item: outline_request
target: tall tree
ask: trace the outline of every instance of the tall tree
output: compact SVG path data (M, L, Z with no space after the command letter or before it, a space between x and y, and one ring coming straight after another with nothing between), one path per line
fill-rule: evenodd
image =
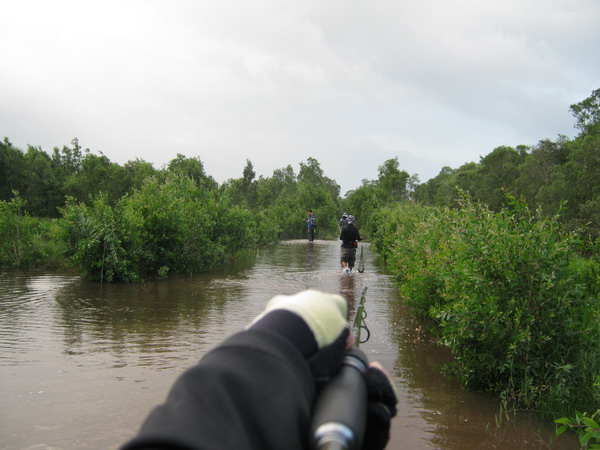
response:
M243 170L242 177L227 180L220 188L221 193L235 205L241 206L253 209L258 209L256 202L256 188L255 173L251 161L246 160L246 164Z
M441 184L453 174L454 170L448 166L444 166L440 171L437 176L434 177L416 187L413 196L414 199L420 202L431 205L437 204L436 202L436 198L440 189Z
M315 184L319 184L323 181L324 173L319 163L315 158L308 157L306 163L302 162L300 164L300 168L298 177L298 181L302 183Z
M50 217L59 217L58 207L64 206L64 195L63 184L57 171L53 168L50 156L39 147L29 146L27 151L24 156L24 161L26 169L23 175L24 179L24 186L22 196L26 203L26 207L30 214L35 216Z
M571 105L570 109L572 113L577 120L575 127L581 130L585 134L593 127L600 123L600 89L595 89L589 97L578 103Z
M23 192L25 187L25 181L24 177L25 171L25 159L22 151L12 145L6 136L0 144L0 200L9 201L13 198L13 191Z
M54 148L52 155L52 165L62 172L62 176L65 178L80 171L82 167L83 152L81 147L77 138L74 138L71 143L73 147L63 146L62 149Z
M275 169L272 176L267 178L260 177L256 184L256 189L257 193L256 204L257 209L265 210L272 206L278 199L287 199L288 201L294 197L296 192L297 177L291 165L281 169Z
M525 198L529 206L532 208L542 207L548 214L555 214L560 203L561 198L554 195L549 195L548 187L554 183L561 166L566 162L568 153L566 146L568 139L562 135L556 143L550 140L543 140L533 147L531 152L526 158L521 166L519 175L514 184L514 193Z
M244 193L244 197L248 205L255 206L256 200L256 183L255 178L256 174L252 163L250 160L246 160L246 165L244 168L242 176L242 188Z
M399 162L397 157L395 158L386 160L378 169L379 171L379 177L377 183L378 189L387 201L399 201L408 199L408 190L407 186L410 176L407 172L399 169Z
M489 154L481 158L479 172L478 182L474 189L474 194L476 198L485 203L492 209L499 210L504 203L506 192L510 192L519 174L520 167L526 156L522 151L518 151L511 147L505 146L501 146L496 148Z
M155 177L158 175L158 171L153 167L152 163L146 161L142 159L136 158L137 159L128 161L124 166L124 175L129 186L133 189L140 189L145 181L151 177Z
M176 158L170 161L167 168L168 171L178 175L186 176L192 179L197 186L212 190L216 188L217 184L212 177L206 174L203 163L199 157L190 158L178 153Z

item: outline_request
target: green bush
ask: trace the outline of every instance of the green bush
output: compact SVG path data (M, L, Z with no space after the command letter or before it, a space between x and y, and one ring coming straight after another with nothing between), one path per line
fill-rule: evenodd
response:
M119 216L109 204L106 196L100 195L92 201L91 206L76 203L74 199L69 198L65 207L61 211L64 217L60 222L60 235L66 246L66 255L72 265L78 269L84 277L102 282L121 281L130 281L136 277L129 268L130 262L122 244L122 224Z
M122 212L123 220L124 245L136 271L142 277L156 275L165 266L169 268L170 273L197 272L202 270L202 264L207 269L213 266L215 259L219 259L221 253L217 243L211 240L214 218L205 212L209 200L202 199L200 190L191 179L184 177L173 177L163 183L153 179L148 180L139 191L121 199L116 206Z
M375 247L380 250L401 284L401 292L417 313L433 322L433 333L454 353L455 361L446 368L469 387L491 391L500 395L506 405L563 412L574 406L590 411L599 402L598 392L591 389L593 379L600 371L600 303L598 299L600 266L596 260L582 258L579 253L581 243L576 235L562 233L557 221L532 212L522 203L510 198L511 208L494 214L486 207L465 199L459 211L408 204L380 212L376 217Z
M416 203L406 203L378 210L372 219L372 236L374 247L383 257L400 283L403 296L408 299L417 314L422 317L429 317L431 308L444 301L441 294L445 278L450 275L455 262L454 246L458 244L456 228L452 229L449 225L457 220L458 212L449 209L429 207Z
M148 179L140 189L120 199L113 208L109 205L105 196L96 197L89 206L78 204L71 200L63 210L62 237L67 244L69 259L87 278L102 281L137 281L150 277L163 278L171 273L195 273L207 271L234 255L237 251L254 247L270 240L275 227L263 215L253 214L247 209L234 205L214 192L198 186L190 178L183 176L171 176L164 182L153 179Z
M11 201L0 201L0 268L20 268L38 266L45 266L51 263L55 265L60 265L60 250L55 235L54 220L35 218L25 212L25 201L15 192Z

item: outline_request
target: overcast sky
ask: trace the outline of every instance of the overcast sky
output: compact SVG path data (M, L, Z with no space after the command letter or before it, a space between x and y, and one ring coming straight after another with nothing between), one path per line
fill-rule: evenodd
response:
M377 179L379 166L387 159L398 157L400 167L424 181L438 174L443 165L455 168L488 154L497 146L535 145L539 140L577 136L569 106L584 99L600 86L600 0L168 0L163 1L127 0L0 0L0 134L22 150L33 144L49 152L78 138L81 146L121 164L139 157L160 168L180 153L188 157L200 157L208 174L220 182L240 177L248 158L259 176L271 177L273 170L291 165L298 174L299 163L316 157L326 175L339 183L343 192L358 187L363 179Z

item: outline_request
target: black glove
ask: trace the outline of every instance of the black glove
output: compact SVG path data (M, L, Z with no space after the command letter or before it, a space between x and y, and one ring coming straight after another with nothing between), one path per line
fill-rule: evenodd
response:
M370 367L365 371L364 375L367 386L368 406L366 426L362 450L380 450L384 449L388 442L390 437L390 432L391 420L396 414L397 397L394 383L386 373L378 368L374 367Z
M322 388L340 369L342 360L347 350L347 341L349 333L349 329L345 327L336 340L330 344L322 348L307 359L309 365L314 377L318 389Z

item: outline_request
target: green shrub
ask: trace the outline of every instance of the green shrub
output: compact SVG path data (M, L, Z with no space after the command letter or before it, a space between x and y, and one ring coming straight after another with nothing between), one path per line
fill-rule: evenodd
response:
M551 411L567 411L574 406L589 410L599 403L598 393L589 387L600 370L600 337L599 266L596 260L582 258L579 253L581 243L576 235L561 232L557 221L532 212L522 203L510 198L511 209L495 213L480 204L463 199L460 211L409 204L380 212L376 217L375 247L382 253L401 284L401 292L417 313L433 322L433 333L454 353L455 361L446 368L469 387L491 391L500 395L506 405Z
M54 229L54 220L30 217L24 210L25 202L16 192L10 202L0 201L0 268L20 268L36 266L45 266L51 263L55 265L60 264L60 250Z
M164 182L149 178L140 189L120 199L114 207L110 207L105 196L96 197L89 206L70 201L63 210L62 237L67 244L69 260L88 278L101 281L137 281L150 277L164 278L171 273L195 273L207 271L229 258L238 251L254 247L269 240L274 227L263 215L257 215L244 208L233 205L215 192L196 185L190 178L183 176L171 176Z
M75 267L87 278L103 282L120 281L130 281L136 277L129 268L130 261L126 255L122 243L121 234L122 230L120 217L109 204L106 196L101 195L92 200L91 206L76 203L74 199L68 199L67 204L62 210L63 218L60 222L60 234L66 245L66 255L71 263Z

